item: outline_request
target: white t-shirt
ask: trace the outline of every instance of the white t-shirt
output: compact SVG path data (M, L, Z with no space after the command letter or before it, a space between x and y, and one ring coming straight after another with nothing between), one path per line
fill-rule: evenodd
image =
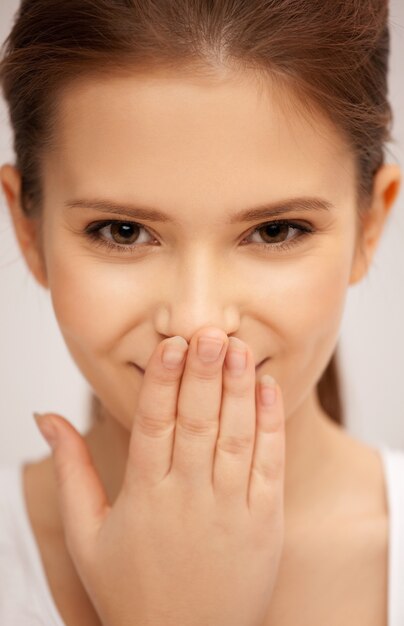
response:
M23 495L22 471L23 463L18 465L0 466L0 626L65 626L50 591L34 535L28 518ZM388 619L388 626L404 626L404 451L384 446L378 446L385 472L389 512Z

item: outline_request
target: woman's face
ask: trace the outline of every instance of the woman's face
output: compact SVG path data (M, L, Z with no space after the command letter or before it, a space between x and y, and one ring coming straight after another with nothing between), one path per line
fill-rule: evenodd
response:
M356 230L354 161L338 132L319 116L311 119L302 115L292 94L272 86L263 91L256 81L235 75L218 82L157 75L92 79L77 83L62 98L59 149L46 160L43 224L43 249L47 279L57 319L71 355L107 410L126 428L130 429L143 374L134 364L144 369L157 344L167 336L181 335L188 341L201 326L214 325L248 343L257 364L267 359L257 371L257 378L267 372L275 377L283 390L287 420L315 393L316 384L336 346L345 298L354 268ZM239 213L258 206L288 204L288 211L252 215L251 219L237 217ZM154 208L166 217L148 219L140 211ZM275 220L288 220L293 224L268 227ZM88 232L99 224L98 243ZM305 235L297 227L311 230ZM103 241L117 247L99 245Z

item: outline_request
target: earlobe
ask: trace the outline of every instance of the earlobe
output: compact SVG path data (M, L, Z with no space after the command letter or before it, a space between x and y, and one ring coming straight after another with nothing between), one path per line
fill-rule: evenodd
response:
M361 231L358 236L354 260L352 266L352 271L349 284L352 285L360 281L368 272L389 215L400 190L401 178L401 172L400 167L394 164L385 164L379 169L374 178L372 199L369 208L362 218L361 223Z
M20 249L31 272L39 284L45 288L48 288L45 267L40 239L40 218L27 215L21 204L21 176L19 170L12 165L7 164L0 167L0 180L9 210L16 238Z

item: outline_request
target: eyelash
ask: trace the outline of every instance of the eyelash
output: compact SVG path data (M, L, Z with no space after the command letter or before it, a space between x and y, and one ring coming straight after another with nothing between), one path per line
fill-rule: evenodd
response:
M108 220L110 221L99 222L92 224L85 229L84 233L93 243L97 247L105 248L112 252L135 254L141 246L146 244L140 244L129 246L113 243L105 239L100 236L100 231L107 226L110 226L114 224L134 226L138 226L141 232L143 230L153 236L146 227L139 223L135 222L116 220ZM299 231L299 235L290 241L287 241L276 244L266 243L261 244L255 243L252 245L264 246L264 253L271 253L275 248L275 251L285 251L290 249L298 244L309 235L314 233L314 229L308 226L304 226L289 220L276 220L278 221L267 222L258 226L247 236L252 235L269 226L286 226Z

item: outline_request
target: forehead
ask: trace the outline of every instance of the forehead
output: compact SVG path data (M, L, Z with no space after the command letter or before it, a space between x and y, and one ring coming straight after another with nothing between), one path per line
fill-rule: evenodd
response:
M257 202L282 197L293 188L293 194L310 194L315 190L336 200L353 188L354 174L353 158L343 138L333 124L320 113L308 113L292 90L265 79L266 83L246 74L231 75L220 79L184 77L179 74L155 74L146 75L118 75L89 78L72 83L61 97L57 130L58 148L45 165L45 170L57 184L60 191L69 195L86 196L90 193L109 196L118 194L120 199L134 199L168 207L195 200L197 208L203 210L205 205L223 207L223 202L242 207L250 202L252 193Z

